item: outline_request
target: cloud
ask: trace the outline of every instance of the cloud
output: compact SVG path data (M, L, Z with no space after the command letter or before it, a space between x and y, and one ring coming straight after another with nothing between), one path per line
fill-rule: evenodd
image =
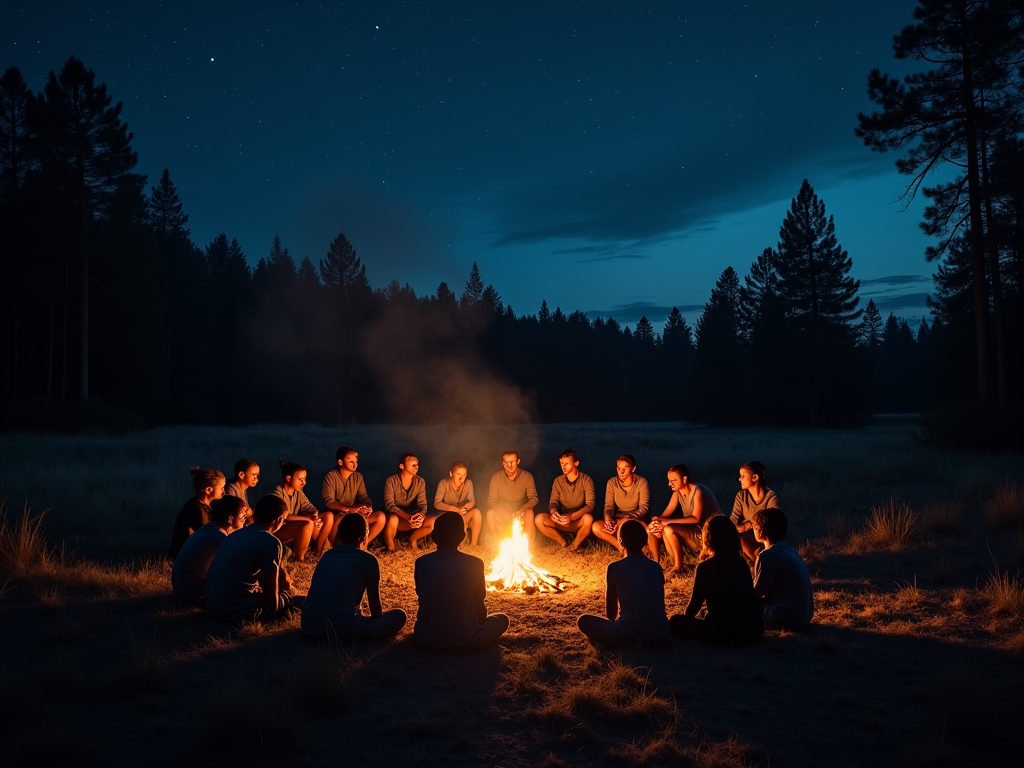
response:
M931 294L925 292L907 294L876 299L875 304L881 312L886 310L895 312L908 309L912 310L916 313L923 310L927 312L925 299Z
M897 286L931 282L930 278L918 275L895 275L878 278L860 280L861 287L868 286Z
M621 323L632 324L644 316L655 325L664 322L673 307L656 304L649 302L640 301L627 304L616 305L610 309L598 310L588 310L584 313L591 318L602 318L613 317ZM702 309L704 305L682 305L677 307L683 314L696 309Z

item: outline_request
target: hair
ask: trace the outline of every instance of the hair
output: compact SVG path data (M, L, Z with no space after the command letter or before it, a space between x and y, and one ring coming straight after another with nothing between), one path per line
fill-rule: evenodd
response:
M577 451L573 449L568 448L559 455L559 459L564 458L570 458L574 463L580 460Z
M249 469L260 466L256 461L249 459L242 459L237 461L234 467L234 474L237 478L239 474L248 472Z
M302 471L308 471L305 467L299 464L283 460L279 462L282 473L282 477L285 478L292 476L297 472Z
M690 472L688 468L685 464L677 464L671 466L668 470L668 472L672 472L677 474L681 479L690 477Z
M468 466L465 461L458 460L453 463L451 467L450 472L454 473L458 469L466 469L468 472Z
M723 515L713 515L704 524L703 539L706 547L716 555L733 556L740 557L741 545L739 534L731 520Z
M222 482L226 481L224 474L219 470L194 466L189 471L192 478L194 489L197 495L201 493L207 488L215 486L218 482Z
M353 447L345 445L339 448L336 452L336 460L343 461L348 454L353 453L358 453L358 451Z
M411 453L403 453L400 458L399 465L400 467L406 464L410 458L418 458L417 454Z
M518 453L516 450L505 450L507 451L503 451L501 455L501 456L503 460L505 456L512 455L516 456L517 460L519 458Z
M230 517L237 517L247 505L246 501L242 498L228 495L216 500L211 503L211 520L219 525L223 525L227 523Z
M767 484L767 470L764 464L758 461L751 461L741 465L740 469L746 469L752 474L758 476L760 484L766 486Z
M268 494L259 498L253 510L253 519L255 523L264 525L272 522L282 515L287 509L284 499L273 494Z
M763 535L772 541L779 541L785 538L788 531L788 519L781 509L775 508L767 508L757 511L754 515L752 521L755 525L761 529Z
M620 461L626 462L630 466L631 470L636 468L636 460L633 455L627 454L623 454L616 458L616 463Z
M431 536L436 544L440 547L449 548L457 547L465 536L465 525L461 515L454 512L444 512L436 518Z
M627 520L619 527L619 539L623 546L630 552L640 550L647 543L648 535L642 523L636 520Z
M348 513L343 516L337 527L337 536L342 544L356 544L365 538L368 533L368 527L365 519L361 514L355 513Z

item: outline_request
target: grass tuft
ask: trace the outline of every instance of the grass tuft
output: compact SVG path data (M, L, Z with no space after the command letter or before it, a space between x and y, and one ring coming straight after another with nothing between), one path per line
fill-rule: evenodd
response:
M499 690L511 698L527 695L540 695L549 689L548 683L552 678L556 679L565 673L564 663L559 653L550 645L545 644L530 652L511 653L506 656L507 669L500 683Z
M924 508L922 516L924 527L931 531L941 533L951 533L957 530L963 511L963 502L958 500L933 501Z
M851 536L851 547L855 552L866 551L902 551L907 549L918 541L920 536L920 515L911 509L907 503L893 498L887 504L873 506L863 528Z
M918 606L923 602L924 596L923 591L918 587L916 574L912 583L906 582L897 585L897 589L895 595L895 599L898 605L903 608L910 608Z
M988 526L993 529L1002 529L1024 525L1024 486L1020 485L1015 481L1006 480L997 488L991 496L983 500L980 507Z
M537 720L545 723L566 722L577 722L582 719L593 718L610 725L624 725L639 722L656 720L670 716L673 709L671 701L658 697L651 686L647 675L641 675L639 670L615 662L603 675L557 689L546 703L541 707L530 710L530 714Z
M1020 616L1024 611L1024 588L1018 575L1003 571L997 567L993 573L989 575L981 591L991 613L998 615Z
M0 575L8 578L23 579L40 565L46 563L49 557L45 536L42 530L42 523L48 510L35 515L26 504L19 520L12 520L8 510L6 498L0 504Z

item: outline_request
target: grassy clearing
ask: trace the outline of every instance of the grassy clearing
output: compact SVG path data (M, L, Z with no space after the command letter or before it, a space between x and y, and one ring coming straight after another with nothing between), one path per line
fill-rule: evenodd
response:
M905 502L892 497L887 504L872 506L871 511L862 529L851 536L850 547L853 552L858 553L878 551L901 552L919 542L921 532L920 515Z
M993 491L993 493L982 501L980 507L989 527L997 530L1024 526L1024 486L1016 481L1006 480Z

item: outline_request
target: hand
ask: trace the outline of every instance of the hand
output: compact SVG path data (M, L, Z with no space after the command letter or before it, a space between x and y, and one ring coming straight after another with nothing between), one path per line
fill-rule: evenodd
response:
M409 518L410 525L414 528L418 528L422 526L424 519L424 515L421 513L416 513Z
M606 519L604 525L606 532L610 534L615 532L617 526L615 521Z

